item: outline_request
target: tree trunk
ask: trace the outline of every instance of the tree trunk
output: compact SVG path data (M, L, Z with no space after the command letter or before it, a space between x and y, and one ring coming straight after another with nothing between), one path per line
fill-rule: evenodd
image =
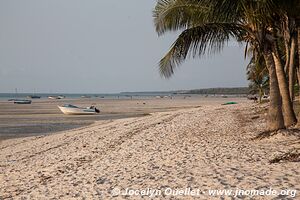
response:
M297 79L298 85L298 99L300 96L300 88L299 90L300 82L300 76L299 63L300 65L299 60L299 58L300 56L298 56L298 43L296 46L297 51L296 49L295 64L295 72L296 74L295 79L296 77L295 83ZM296 92L294 95L296 96Z
M291 51L290 48L290 44L289 42L285 40L284 42L285 46L286 56L284 69L286 74L290 73L289 72L290 60L290 55Z
M298 54L298 60L297 58L298 62L297 67L298 71L297 69L298 72L297 74L298 78L298 83L300 86L300 81L299 83L300 79L300 26L298 26L297 29L297 38ZM298 118L299 120L297 124L297 127L300 127L300 111L298 114ZM299 94L300 96L300 92L299 90Z
M297 80L298 80L298 89L299 91L298 91L298 100L300 96L300 71L298 67L296 68ZM299 118L300 119L300 118ZM299 121L299 120L298 120ZM298 122L299 123L299 122Z
M259 103L262 103L263 92L263 88L261 87L259 87Z
M278 48L276 42L274 42L272 55L274 60L276 73L277 76L280 93L282 97L282 104L284 120L285 126L288 127L296 124L297 122L296 116L294 111L292 102L290 97L289 90L288 86L287 81L282 63L279 55Z
M289 69L289 89L290 97L293 103L294 97L294 93L295 77L295 64L296 48L296 35L294 35L293 37L292 35L291 42L290 54Z
M270 89L269 94L270 92L270 103L268 117L267 124L269 132L270 131L276 131L280 129L284 129L285 128L282 110L282 102L279 89L277 77L275 67L274 61L272 55L269 51L265 51L264 54L265 61L269 72Z
M286 56L284 69L286 74L290 73L289 72L290 54L291 35L290 28L289 29L292 19L286 16L284 22L283 20L284 29L283 34L285 49L285 56Z

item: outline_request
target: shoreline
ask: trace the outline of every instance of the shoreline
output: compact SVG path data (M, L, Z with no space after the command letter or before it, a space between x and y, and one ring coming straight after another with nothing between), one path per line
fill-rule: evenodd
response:
M12 138L16 138L52 134L56 132L87 126L97 121L132 117L137 116L143 116L150 113L175 110L183 108L189 108L207 104L211 101L222 102L228 99L223 99L196 97L185 99L182 97L178 97L174 99L138 99L130 100L122 99L118 100L100 99L75 99L53 100L44 99L40 100L33 100L32 104L28 105L16 105L11 102L0 102L0 141ZM93 105L101 109L100 115L80 116L81 115L73 116L63 115L56 105L73 104L85 107ZM242 101L242 97L237 100Z
M0 177L3 183L0 187L1 198L12 198L49 199L53 198L74 199L86 198L91 199L99 198L106 199L113 199L112 188L142 190L148 188L158 189L171 188L197 188L202 190L231 188L250 189L271 187L275 189L291 189L300 191L299 179L300 175L299 163L287 162L276 164L270 164L269 160L276 155L281 154L299 146L290 142L296 141L294 136L279 135L275 137L259 140L251 140L264 130L265 123L264 114L258 114L261 108L248 102L235 105L224 106L218 105L206 105L201 107L165 112L157 112L145 117L121 119L109 121L97 122L92 126L73 131L67 131L57 134L34 138L6 140L0 144L1 151L0 158ZM267 196L263 199L273 199L275 196ZM203 195L207 199L214 199L214 197ZM187 197L184 199L193 199L193 197ZM259 118L253 117L259 115Z
M142 114L136 113L132 113L130 114L117 114L109 116L103 116L102 119L93 120L95 121L84 122L80 124L71 124L69 125L65 123L46 124L47 128L51 130L47 131L45 129L41 128L43 124L27 126L22 126L3 127L3 129L9 130L10 128L15 130L18 129L24 133L11 133L0 135L0 143L5 140L18 139L30 137L37 137L50 135L59 134L66 131L75 131L78 129L87 128L92 125L98 122L111 120L122 119L140 117L142 117L150 114L146 113ZM23 132L27 129L29 133L25 133ZM37 129L38 129L35 133L33 132ZM41 129L43 130L39 130L39 128Z

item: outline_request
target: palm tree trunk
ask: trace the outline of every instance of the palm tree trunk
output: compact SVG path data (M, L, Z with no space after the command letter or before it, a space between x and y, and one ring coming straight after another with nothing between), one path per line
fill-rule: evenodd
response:
M297 71L298 81L299 86L300 84L300 26L298 26L297 27L297 41L298 53L298 57L297 61L298 59L298 65L297 67L298 71L297 69L298 73ZM300 127L300 111L298 114L298 118L299 120L298 119L297 127ZM299 94L300 96L300 92L299 90ZM299 25L299 23L297 24Z
M282 102L279 89L277 77L275 67L274 61L271 53L265 50L264 55L265 61L269 72L270 86L270 103L268 117L267 124L269 132L270 131L276 131L280 129L284 129L285 128L282 110Z
M259 103L262 103L263 90L262 87L259 87Z
M297 51L296 49L295 64L295 74L296 72L295 80L296 78L295 83L297 80L298 86L299 88L300 84L300 73L299 66L300 68L299 58L300 56L297 55L299 55L298 52L298 42L295 43L297 43L296 47ZM298 99L300 96L300 90L298 87ZM295 95L296 97L296 92Z
M300 86L300 70L299 70L299 67L296 68L297 80L298 80L298 87ZM298 88L299 91L298 91L298 96L300 97L300 88ZM299 116L298 116L299 117ZM299 118L300 119L300 118ZM298 121L299 121L299 120ZM298 122L299 123L299 122Z
M290 73L289 72L290 56L291 51L290 53L290 46L289 42L285 40L284 45L285 43L285 48L286 58L284 69L286 74Z
M295 78L295 64L296 48L297 43L296 42L296 35L294 35L293 37L292 35L291 42L290 54L289 69L289 89L290 97L293 103L294 96L294 92Z
M297 122L296 116L294 111L292 102L290 97L289 90L286 77L282 63L279 55L278 48L276 42L274 42L273 47L273 51L272 53L275 65L276 73L278 80L278 82L280 93L282 97L282 106L284 115L284 122L286 127L288 127L296 124Z

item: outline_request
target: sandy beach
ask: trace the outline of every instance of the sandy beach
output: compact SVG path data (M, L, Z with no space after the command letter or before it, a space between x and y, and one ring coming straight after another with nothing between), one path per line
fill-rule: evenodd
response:
M293 135L286 132L281 132L269 138L252 140L265 129L265 107L256 105L251 102L243 101L236 105L221 106L219 102L161 112L156 112L143 117L98 121L88 126L47 136L30 137L0 141L1 152L0 157L0 199L139 199L143 197L147 199L293 199L299 199L299 194L294 193L300 191L300 168L298 162L283 162L271 164L270 160L280 155L299 147L299 132L293 131ZM249 196L245 195L211 195L211 190L263 190L271 190L279 191L290 191L282 195ZM183 190L187 188L202 191L196 196L189 193L182 195L175 193L169 195L168 191ZM151 196L141 192L148 189L158 191ZM132 194L125 193L132 190Z
M2 0L0 4L1 13L0 56L0 200L184 200L300 200L300 0L195 1L173 0L138 1L90 1Z

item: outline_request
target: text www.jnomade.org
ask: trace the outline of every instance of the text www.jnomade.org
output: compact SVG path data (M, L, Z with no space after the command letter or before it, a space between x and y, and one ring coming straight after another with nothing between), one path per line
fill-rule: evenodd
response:
M153 189L152 188L140 189L135 189L127 188L123 189L115 188L111 190L111 196L145 196L149 197L166 196L192 196L196 197L211 196L224 196L239 197L246 196L250 197L259 196L269 196L292 197L292 198L296 196L297 192L296 190L289 189L281 190L271 189L273 188L259 190L251 189L247 190L243 189L223 189L217 190L213 189L205 190L190 188L185 188L181 189L175 188Z

